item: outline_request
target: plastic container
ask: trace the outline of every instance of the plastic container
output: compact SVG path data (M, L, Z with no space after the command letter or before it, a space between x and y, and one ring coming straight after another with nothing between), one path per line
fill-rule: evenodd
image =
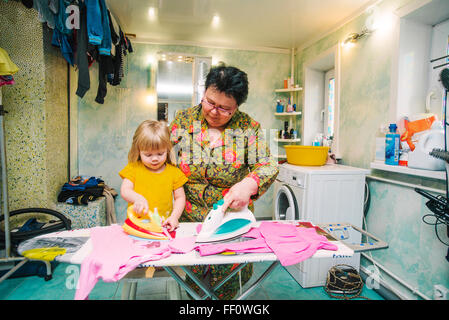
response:
M293 165L308 166L321 166L325 164L327 160L328 155L329 147L319 146L307 146L289 145L285 145L286 154L288 163Z
M434 121L430 129L425 131L420 134L418 142L415 145L415 149L408 154L408 167L418 169L430 170L437 171L441 171L445 170L445 161L441 160L429 155L429 153L435 148L440 149L444 149L444 130L441 121Z
M279 102L281 101L277 100L276 111L277 113L281 113L284 112L284 106Z
M399 163L399 149L400 135L396 133L397 128L397 124L390 124L389 129L390 133L386 134L385 145L385 164L390 165L398 165Z

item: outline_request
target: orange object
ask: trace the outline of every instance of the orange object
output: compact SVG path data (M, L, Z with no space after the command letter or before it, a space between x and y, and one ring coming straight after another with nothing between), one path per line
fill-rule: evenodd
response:
M284 81L284 88L287 89L288 87L288 81L286 78Z
M415 146L412 140L412 136L416 133L424 131L430 129L432 124L436 119L435 116L431 116L431 117L418 120L409 122L410 121L405 121L405 127L406 131L400 136L400 141L406 141L412 152L415 148Z

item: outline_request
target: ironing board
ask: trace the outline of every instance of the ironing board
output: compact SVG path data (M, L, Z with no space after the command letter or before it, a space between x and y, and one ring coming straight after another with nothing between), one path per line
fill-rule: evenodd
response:
M149 267L161 267L182 287L195 299L202 300L207 298L218 299L214 292L249 263L272 262L258 279L237 298L243 299L256 289L260 284L280 263L275 253L256 253L234 254L229 255L221 254L202 256L195 250L184 254L173 254L166 258L141 264L138 269ZM75 230L61 231L39 236L21 243L17 249L20 254L27 250L42 247L58 246L67 249L66 253L55 257L55 261L71 264L80 265L93 249L90 239L90 229L77 229ZM199 279L188 267L196 265L212 265L215 264L232 264L237 266L231 273L213 288ZM368 234L371 238L376 239L377 244L367 248L363 246L345 244L328 234L332 242L339 248L335 251L325 250L319 250L309 259L351 257L356 252L377 249L387 247L386 243ZM196 234L196 228L199 223L180 223L175 237L188 237ZM190 288L180 274L179 269L186 274L204 291L204 295L200 295ZM125 282L122 293L122 300L133 296L133 291L136 287ZM348 224L331 224L332 230L348 227ZM330 225L317 225L324 230ZM277 222L288 223L295 223L295 221L283 221ZM257 221L256 226L261 223ZM365 233L364 231L356 230Z

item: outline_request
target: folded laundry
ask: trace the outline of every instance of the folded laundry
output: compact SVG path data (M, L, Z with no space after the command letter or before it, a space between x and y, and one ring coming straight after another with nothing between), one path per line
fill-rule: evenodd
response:
M103 195L105 187L104 181L98 178L94 177L90 177L78 176L63 185L59 194L58 195L58 202L64 202L72 204L82 204L87 205L89 201L92 201Z

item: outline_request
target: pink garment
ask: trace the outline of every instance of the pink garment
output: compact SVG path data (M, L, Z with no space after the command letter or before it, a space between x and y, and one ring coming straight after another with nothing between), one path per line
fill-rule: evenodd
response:
M337 246L328 241L326 237L318 234L314 228L298 228L294 225L288 224L263 221L259 228L261 234L270 248L271 248L278 258L283 266L286 266L296 264L309 258L319 249L332 250L338 250Z
M198 245L194 242L196 241L196 236L190 236L192 237L178 238L180 237L172 239L169 243L169 247L172 253L187 253L191 251L196 249Z
M113 225L105 227L96 227L91 230L92 251L82 262L75 299L80 300L87 299L89 294L101 277L105 282L111 282L118 281L131 271L144 262L158 260L170 256L171 252L167 243L142 241L134 240L127 235L119 225Z
M259 228L253 228L243 236L249 238L254 238L253 240L231 243L208 244L200 245L196 248L202 256L215 254L230 251L237 253L261 253L274 252L283 266L286 266L298 263L309 258L319 249L334 250L339 249L336 245L329 242L325 236L317 235L315 228L298 228L294 225L281 223L262 221Z
M201 256L211 255L224 252L245 253L269 253L273 251L267 246L264 238L259 238L240 242L230 243L206 244L200 245L197 249Z

